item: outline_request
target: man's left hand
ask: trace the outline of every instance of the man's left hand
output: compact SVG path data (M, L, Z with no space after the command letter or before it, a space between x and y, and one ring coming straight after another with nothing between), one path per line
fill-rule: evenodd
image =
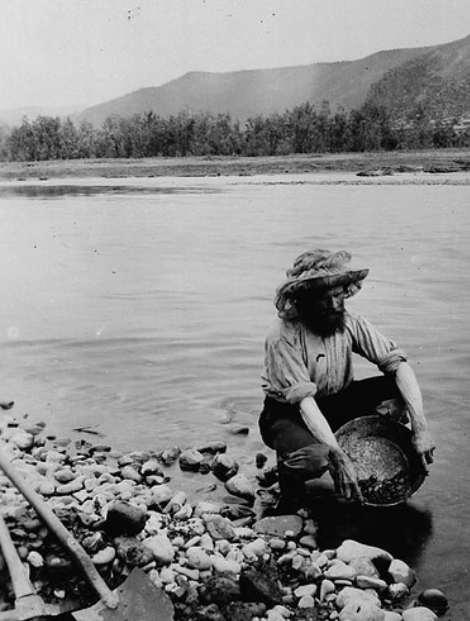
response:
M413 439L413 443L416 449L420 456L425 470L428 475L429 472L429 465L433 463L434 459L433 455L435 448L435 444L433 440L429 431L425 430L414 434Z

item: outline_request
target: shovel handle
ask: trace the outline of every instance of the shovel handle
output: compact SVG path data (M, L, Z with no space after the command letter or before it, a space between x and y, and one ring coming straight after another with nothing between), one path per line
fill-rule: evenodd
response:
M104 605L108 608L113 609L117 608L119 603L117 594L113 593L106 584L88 555L80 544L62 523L47 504L23 478L6 457L4 443L0 444L0 467L9 480L32 506L44 522L66 549L81 568L91 586L99 596Z
M35 595L34 589L26 573L25 569L11 538L9 531L2 514L0 512L0 546L7 565L15 594L16 599L29 595Z

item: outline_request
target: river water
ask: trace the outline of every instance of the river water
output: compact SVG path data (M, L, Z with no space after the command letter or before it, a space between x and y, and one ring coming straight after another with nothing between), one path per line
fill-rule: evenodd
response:
M351 250L356 266L371 268L363 290L348 302L407 350L422 388L428 419L438 447L431 475L406 507L379 511L354 509L340 503L325 522L325 542L348 536L382 546L414 565L422 587L440 587L451 600L452 620L468 618L467 590L470 555L469 447L470 293L470 187L457 185L316 183L314 176L257 178L157 179L141 181L5 184L0 188L0 278L3 294L0 307L2 398L15 399L15 415L48 421L48 430L59 435L73 435L76 428L89 426L119 450L197 446L209 440L225 440L243 468L252 468L256 451L264 450L255 425L262 401L259 377L262 369L264 337L274 317L273 294L295 256L312 247ZM233 425L249 426L249 435L231 435ZM376 372L358 360L357 376Z

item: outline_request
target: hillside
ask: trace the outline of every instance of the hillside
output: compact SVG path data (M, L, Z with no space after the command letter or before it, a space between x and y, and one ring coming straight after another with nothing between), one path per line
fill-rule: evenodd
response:
M277 112L281 113L307 101L318 103L327 100L333 108L339 105L349 109L355 108L363 104L371 86L391 70L423 54L428 47L380 52L359 60L330 63L324 63L275 69L244 71L224 73L193 72L158 87L146 88L85 110L79 117L99 126L110 115L126 116L151 110L163 117L185 110L189 112L208 111L215 113L230 113L233 118L242 121L259 114L265 115Z
M434 120L460 118L470 113L470 36L462 40L431 49L391 70L372 86L367 101L386 107L394 120L418 118L424 111Z

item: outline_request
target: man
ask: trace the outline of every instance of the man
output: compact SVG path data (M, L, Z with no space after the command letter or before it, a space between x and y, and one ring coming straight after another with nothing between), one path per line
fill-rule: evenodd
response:
M259 423L263 441L277 452L281 498L286 508L301 505L305 490L305 481L320 476L329 468L333 477L337 493L347 499L362 500L354 465L338 445L334 432L349 420L372 413L386 400L399 398L406 409L411 425L414 445L427 472L433 460L434 444L428 429L420 390L414 372L408 363L406 354L360 315L345 309L344 300L359 291L369 271L347 269L352 255L344 251L313 250L300 255L287 273L287 280L277 289L276 304L279 320L266 339L263 387L266 397ZM353 379L352 353L361 355L376 365L383 375L359 381Z

